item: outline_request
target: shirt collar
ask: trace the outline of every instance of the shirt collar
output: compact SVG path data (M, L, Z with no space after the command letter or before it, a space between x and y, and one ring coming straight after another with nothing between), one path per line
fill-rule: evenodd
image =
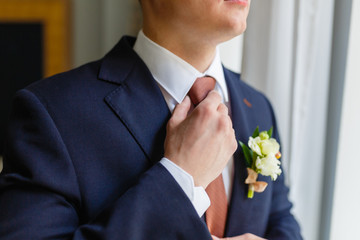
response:
M157 44L145 36L141 29L134 46L134 50L146 64L157 83L175 99L178 103L182 102L196 79L196 78L205 76L206 75L215 78L217 83L217 88L221 91L224 102L228 102L228 96L225 79L218 49L216 49L216 53L213 61L208 69L203 73L200 72L191 65L168 50Z

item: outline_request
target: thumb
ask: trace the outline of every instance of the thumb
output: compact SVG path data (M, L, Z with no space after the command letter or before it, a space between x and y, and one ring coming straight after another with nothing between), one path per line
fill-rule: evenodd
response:
M175 108L173 112L172 117L171 117L174 124L177 125L183 121L184 121L187 116L188 113L191 107L191 102L189 96L186 96L182 103L178 104Z
M220 240L224 238L221 238L221 239L213 235L212 236L213 240Z

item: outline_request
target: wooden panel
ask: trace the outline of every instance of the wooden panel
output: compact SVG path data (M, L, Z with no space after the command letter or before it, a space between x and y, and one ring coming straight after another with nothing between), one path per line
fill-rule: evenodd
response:
M35 81L67 70L71 67L70 56L70 11L69 0L0 0L0 101L0 155L2 154L4 142L6 125L12 98L16 91Z
M0 22L4 23L9 22L18 23L41 22L44 27L44 41L43 39L44 47L44 64L43 68L45 77L70 69L70 50L70 15L69 0L0 0Z

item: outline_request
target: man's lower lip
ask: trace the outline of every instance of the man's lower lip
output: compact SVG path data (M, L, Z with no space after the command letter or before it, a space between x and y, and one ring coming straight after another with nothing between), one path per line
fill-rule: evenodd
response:
M248 4L248 0L224 0L225 2L229 2L242 5L247 6Z

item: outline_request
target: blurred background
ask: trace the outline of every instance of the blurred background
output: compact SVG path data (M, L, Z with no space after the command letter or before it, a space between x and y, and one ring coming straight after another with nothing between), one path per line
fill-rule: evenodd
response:
M243 80L266 94L272 102L277 118L282 141L283 165L287 183L291 188L290 197L294 205L294 214L300 223L305 240L356 239L358 235L360 210L360 179L355 175L360 165L360 158L357 149L359 143L360 125L360 0L252 0L247 31L243 35L221 45L220 50L224 65L235 71L242 73ZM44 77L65 71L101 57L113 47L123 34L135 36L141 27L141 10L137 0L0 0L0 156L3 150L6 121L12 98L16 90Z

